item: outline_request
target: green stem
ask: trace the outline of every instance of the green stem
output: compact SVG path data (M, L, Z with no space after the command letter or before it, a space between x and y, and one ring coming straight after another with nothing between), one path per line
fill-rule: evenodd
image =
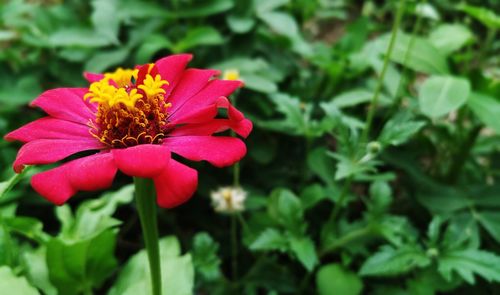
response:
M153 295L161 295L161 271L159 245L159 237L157 225L156 199L154 185L152 179L138 178L134 177L136 196L136 204L146 248L149 262Z
M389 62L394 46L397 34L401 21L403 14L404 14L405 0L401 0L392 29L391 35L387 52L385 56L382 70L379 77L377 86L374 93L369 109L366 122L365 127L362 134L360 144L366 144L373 120L375 111L378 104L379 97L383 86L384 77L385 77Z
M232 277L233 281L236 281L238 276L238 269L237 258L238 254L237 233L237 217L234 213L231 217L231 234L232 254L231 252L232 260Z
M343 206L346 198L348 194L349 189L352 182L352 176L350 176L345 182L340 195L330 216L328 222L331 223L335 222L335 221Z

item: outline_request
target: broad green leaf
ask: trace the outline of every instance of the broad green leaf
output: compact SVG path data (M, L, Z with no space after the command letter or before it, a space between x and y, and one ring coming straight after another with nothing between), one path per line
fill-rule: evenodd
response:
M26 75L21 77L9 76L5 76L0 74L0 105L9 106L18 106L27 104L38 96L42 92L42 88L39 80L36 75Z
M270 98L276 106L277 110L286 117L282 120L277 120L262 122L256 122L260 125L268 129L280 131L295 135L304 134L307 129L306 117L303 110L301 106L301 102L296 98L285 94L280 93L276 93L269 96Z
M120 64L126 59L129 53L129 49L125 47L121 48L107 51L98 52L93 56L86 62L84 67L86 71L98 73L102 72L108 69L113 66Z
M400 112L395 116L388 121L384 126L378 139L379 142L383 145L393 145L395 146L400 145L406 142L424 126L425 126L425 122L421 121L414 121L408 112Z
M17 38L19 36L15 33L17 32L5 30L0 30L0 42L3 42L12 40Z
M346 269L338 264L331 263L323 266L319 269L316 275L316 284L318 291L320 295L360 295L363 288L363 283L361 279L354 273Z
M46 260L49 271L50 280L61 294L79 294L90 287L91 288L99 287L113 272L117 265L117 261L114 255L116 239L116 231L112 230L106 230L97 235L89 238L76 241L66 241L60 238L54 238L46 244L47 250L47 256Z
M258 14L268 12L274 10L283 6L291 2L289 1L291 0L254 0L255 2L255 6Z
M57 290L50 281L49 276L49 272L46 260L46 248L43 246L33 251L23 253L23 263L26 270L26 275L30 282L39 289L43 291L47 295L57 295Z
M93 0L91 3L93 10L91 16L91 20L93 24L95 31L100 35L104 36L114 44L119 44L118 36L118 32L120 23L120 19L114 15L118 8L119 4L117 0Z
M309 237L301 236L302 237L292 236L289 239L291 251L295 254L298 259L307 270L311 272L318 263L318 259L314 243Z
M255 24L255 20L254 13L255 5L254 0L240 0L235 2L235 6L230 13L226 18L227 23L229 27L233 32L241 34L246 33L252 29Z
M224 43L224 40L222 36L215 28L208 26L204 27L201 27L190 29L183 39L179 41L173 46L172 50L177 53L186 51L194 47L212 45L218 45Z
M136 63L140 64L144 64L150 62L155 54L156 53L161 50L167 49L172 47L172 43L166 36L159 34L155 34L147 37L144 40L137 50L135 55L135 59Z
M270 12L265 12L258 14L259 18L263 21L275 32L280 35L286 36L290 38L298 35L299 31L296 21L292 16L285 12L269 11Z
M460 24L442 24L432 31L429 37L429 40L432 44L437 49L444 55L448 55L453 52L461 48L473 39L473 35L471 31L465 26Z
M432 262L421 249L413 247L407 246L396 249L389 246L383 246L380 250L365 261L360 270L360 275L367 276L397 276L408 272L416 268L422 268L427 266Z
M5 266L0 266L0 289L2 294L23 295L39 295L40 293L33 287L28 284L27 280L23 277L19 277L15 276L13 272L9 267Z
M412 36L401 32L399 32L397 36L393 51L390 57L392 61L393 61L406 66L415 71L430 74L448 74L449 72L447 61L443 55L428 41L422 38L414 36L412 41ZM389 39L388 36L385 40L386 44L388 44ZM411 41L412 43L411 49L408 51ZM387 48L388 45L384 47Z
M268 228L258 235L257 239L248 247L252 250L278 250L283 252L288 249L288 241L285 235L276 229L272 228Z
M180 246L177 238L171 236L162 238L159 243L162 274L162 284L163 294L168 295L189 295L193 294L194 278L194 271L191 256L187 254L181 256ZM151 290L150 273L146 250L142 250L129 259L120 273L114 285L108 293L108 295L125 295L152 294Z
M4 218L2 221L4 225L9 231L17 233L23 236L36 241L40 243L43 243L49 239L49 236L43 232L43 226L42 222L34 218L28 217L14 216L16 217L12 217Z
M300 195L300 199L303 206L304 210L306 210L313 207L317 204L323 200L327 198L325 190L321 185L317 184L313 184L308 186L303 189Z
M335 163L332 158L327 155L327 149L324 147L318 147L312 151L308 154L307 161L309 169L313 172L322 180L329 185L334 185L335 173Z
M87 48L102 47L108 45L112 43L107 37L102 35L96 34L96 32L88 29L82 28L63 28L49 35L49 44L54 47L89 47Z
M224 12L230 9L234 6L234 2L230 0L208 0L206 1L194 1L189 5L184 4L177 10L170 13L172 17L181 18L189 18L204 17Z
M438 270L440 273L446 280L451 281L453 273L457 273L463 279L470 284L474 284L475 282L474 274L475 274L490 282L500 282L500 256L490 252L474 249L468 249L464 250L457 250L444 253L440 255L438 262Z
M392 202L392 189L386 181L376 181L371 184L369 189L371 200L371 204L373 205L373 209L377 212L383 212L389 207Z
M203 278L209 281L215 280L220 277L220 267L221 261L217 254L219 248L219 244L206 232L202 232L196 234L194 238L192 250L192 257L194 266L197 272L201 274Z
M442 116L460 108L464 104L465 104L470 93L470 84L468 80L451 76L432 76L424 82L419 91L419 102L420 110L426 115L432 118L436 118Z
M298 231L302 228L303 224L303 210L302 205L300 200L294 193L287 189L275 189L270 197L269 210L269 214L275 218L278 222L289 230L294 231Z
M491 29L500 29L500 16L496 14L493 10L483 7L462 4L458 8L476 19Z
M480 120L489 127L493 128L500 135L500 121L498 118L498 114L500 114L500 100L493 98L493 97L482 94L476 92L472 92L467 102L468 105Z
M267 93L275 93L278 89L278 87L275 82L266 77L264 77L260 75L252 74L248 74L242 73L241 78L244 83L244 87L258 92Z
M372 92L364 89L359 89L355 90L351 90L340 94L335 96L332 100L333 104L340 108L355 106L359 104L371 101L373 94Z

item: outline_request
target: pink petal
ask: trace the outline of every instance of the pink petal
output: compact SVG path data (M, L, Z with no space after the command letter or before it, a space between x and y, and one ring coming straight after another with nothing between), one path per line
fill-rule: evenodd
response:
M19 151L13 165L15 173L20 173L26 164L27 165L50 164L82 151L103 149L105 146L97 140L81 140L59 139L38 139L40 140L31 141L23 145Z
M59 88L57 89L49 90L43 93L30 104L39 107L45 111L45 112L53 117L82 124L86 124L89 120L91 118L95 117L90 107L89 103L84 102L83 97L89 90L85 88Z
M208 136L231 129L241 136L245 138L248 136L251 131L253 126L251 121L247 119L242 120L237 122L233 122L227 119L213 119L208 122L204 123L191 124L187 124L183 126L175 128L169 135L173 137L180 136L198 135L199 136Z
M246 153L246 146L240 139L233 137L200 136L183 136L181 137L170 137L163 140L163 145L169 148L172 152L177 154L190 160L197 161L205 160L217 167L223 167L231 165L243 158Z
M115 162L119 170L128 175L131 176L146 178L151 178L160 174L167 165L170 159L170 153L169 149L162 145L144 144L139 145L123 149L112 149L111 151L114 157Z
M173 90L180 79L183 72L187 64L192 58L192 54L180 54L176 55L171 55L154 62L162 79L167 81L170 84L165 88L166 92L165 96L167 97Z
M239 81L213 80L207 84L207 86L200 91L195 95L180 102L175 105L172 105L172 109L170 111L172 120L177 120L176 116L181 116L181 114L197 112L198 110L203 108L209 105L214 103L218 98L222 96L227 97L239 87L243 84Z
M171 159L168 165L159 176L154 178L154 182L157 194L157 202L160 207L167 208L175 207L187 201L193 195L196 190L198 181L197 171L176 161Z
M72 122L51 117L43 117L9 133L4 138L9 141L19 140L17 141L27 142L40 139L63 139L86 140L95 140L90 133L90 127Z
M101 153L95 155L84 157L64 164L56 168L34 175L31 180L32 186L38 193L51 202L60 205L64 203L79 190L86 191L91 191L105 189L111 186L117 170L116 166L110 153Z
M215 75L219 74L220 72L216 70L206 69L207 70L199 69L186 69L182 75L179 82L168 98L168 102L172 103L173 106L180 104L187 99L190 98L204 88L208 83L211 78Z
M84 72L84 74L83 74L86 80L90 83L96 82L102 80L104 78L104 74L94 73L88 72Z

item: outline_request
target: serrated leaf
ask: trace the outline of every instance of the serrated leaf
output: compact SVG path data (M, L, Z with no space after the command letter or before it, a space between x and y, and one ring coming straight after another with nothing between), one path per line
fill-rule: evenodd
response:
M207 281L211 281L216 279L220 277L220 267L221 261L217 254L219 248L219 244L215 241L212 238L209 234L205 232L197 233L194 238L192 252L193 263L195 268Z
M500 256L498 256L493 253L476 249L468 249L464 250L457 250L444 253L439 257L438 264L438 271L446 280L451 281L453 273L457 273L461 277L470 284L475 284L474 274L480 276L490 282L500 282Z
M500 243L500 215L495 211L481 211L477 213L476 217L478 221L482 226L497 242L498 243Z
M331 263L323 266L319 269L316 275L316 284L320 295L360 295L363 288L363 283L361 279L355 274L338 264Z
M318 263L318 258L316 252L315 246L313 241L308 237L303 236L299 237L293 236L289 238L290 246L291 251L295 254L298 259L307 270L311 272Z
M284 252L288 247L288 242L286 236L282 233L276 229L269 228L260 233L259 236L255 240L249 247L252 250L278 250Z
M428 266L431 262L430 258L420 249L414 247L406 246L396 249L389 246L383 246L380 250L365 261L360 270L360 275L367 276L394 276L406 273L416 268L422 268Z
M403 112L398 114L394 117L389 120L384 126L378 139L379 142L383 145L393 145L395 146L400 145L406 142L426 124L422 121L413 121L409 115L409 113Z
M430 76L422 85L419 91L419 102L420 110L426 115L432 118L436 118L444 115L459 108L466 103L467 99L469 96L471 87L468 80L451 76Z

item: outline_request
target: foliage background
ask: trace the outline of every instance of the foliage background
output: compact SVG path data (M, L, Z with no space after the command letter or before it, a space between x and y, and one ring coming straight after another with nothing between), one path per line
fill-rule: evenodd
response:
M42 115L40 111L29 108L27 104L45 89L86 85L82 71L99 72L146 63L171 53L192 52L196 56L190 66L238 70L247 86L232 97L256 126L247 142L249 154L241 163L240 183L249 193L245 212L232 216L215 213L210 205L209 192L233 182L233 169L218 170L203 163L195 164L200 172L200 189L190 202L173 210L159 211L166 294L500 294L500 169L500 80L498 31L500 4L496 1L413 1L283 0L133 1L129 0L55 1L4 0L0 5L0 136ZM137 294L149 287L147 268L142 243L128 178L120 175L110 193L80 193L64 206L56 208L35 194L28 185L29 175L46 167L33 167L23 175L15 177L10 167L20 144L0 142L0 200L0 290L14 294ZM389 47L393 26L397 34L392 51Z

